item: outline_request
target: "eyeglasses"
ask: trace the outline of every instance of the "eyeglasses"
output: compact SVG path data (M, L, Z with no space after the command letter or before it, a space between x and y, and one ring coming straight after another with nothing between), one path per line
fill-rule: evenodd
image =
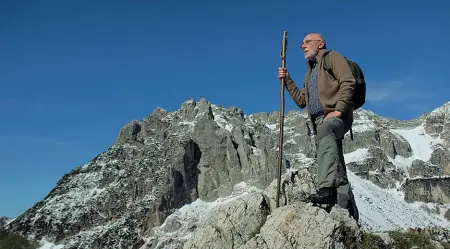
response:
M311 43L313 41L323 41L319 39L317 40L306 40L302 42L302 45Z

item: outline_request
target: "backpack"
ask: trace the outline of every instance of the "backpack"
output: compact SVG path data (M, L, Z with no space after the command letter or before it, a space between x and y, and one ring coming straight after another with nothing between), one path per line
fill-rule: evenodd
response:
M347 61L349 65L353 75L356 81L356 86L354 90L353 98L354 110L358 109L359 108L365 104L366 98L366 83L365 81L363 72L359 65L345 57L344 57ZM329 51L324 57L324 67L335 79L335 77L331 69L331 68L328 57L328 55Z
M364 77L363 71L357 63L350 60L346 57L344 57L347 61L351 70L352 74L356 80L356 84L352 100L354 105L354 110L355 110L359 108L365 104L366 96L366 83ZM332 72L328 57L329 56L326 56L330 51L324 55L324 68L335 78L336 78L333 72ZM350 135L352 141L353 139L353 134L352 127L350 127Z

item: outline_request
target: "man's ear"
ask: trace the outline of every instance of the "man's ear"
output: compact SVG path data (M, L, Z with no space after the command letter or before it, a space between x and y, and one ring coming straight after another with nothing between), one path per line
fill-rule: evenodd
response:
M320 41L319 44L319 48L322 49L325 47L325 43L322 41Z

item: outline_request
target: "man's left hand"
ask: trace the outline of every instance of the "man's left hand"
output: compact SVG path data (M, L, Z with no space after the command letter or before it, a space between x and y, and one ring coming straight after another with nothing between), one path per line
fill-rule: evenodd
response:
M339 111L333 111L329 113L328 113L325 118L325 119L333 117L341 117L342 115L343 114Z

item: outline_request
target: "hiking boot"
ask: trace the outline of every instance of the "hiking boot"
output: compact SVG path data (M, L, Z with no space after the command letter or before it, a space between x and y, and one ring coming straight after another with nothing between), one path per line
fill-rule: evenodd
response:
M311 194L309 197L309 199L312 203L317 204L325 204L332 205L336 204L337 197L336 188L322 188L318 190L316 194Z

